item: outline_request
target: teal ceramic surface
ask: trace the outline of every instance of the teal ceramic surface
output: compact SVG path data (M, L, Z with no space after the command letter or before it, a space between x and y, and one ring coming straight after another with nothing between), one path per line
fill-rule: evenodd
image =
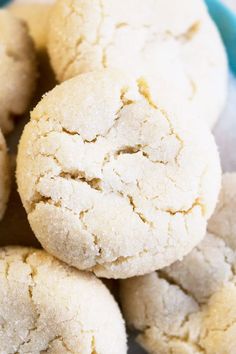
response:
M206 0L207 5L209 10L209 12L213 19L216 23L220 31L227 51L230 67L234 74L236 75L236 14L220 1L218 0Z

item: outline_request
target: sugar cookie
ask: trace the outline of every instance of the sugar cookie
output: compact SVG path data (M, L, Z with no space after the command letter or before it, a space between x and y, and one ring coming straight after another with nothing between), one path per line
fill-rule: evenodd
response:
M124 313L129 324L135 327L140 333L138 340L149 353L164 354L233 354L236 350L236 246L235 242L236 234L235 204L236 196L236 173L224 175L219 205L209 224L208 232L205 238L192 252L183 259L160 271L141 277L134 278L121 282L121 297Z
M80 75L63 83L46 95L33 111L30 122L26 127L20 142L17 166L18 188L32 228L44 248L50 253L69 264L81 269L94 271L97 276L123 278L146 273L168 265L187 254L205 236L206 222L214 210L219 189L221 175L218 154L213 137L205 125L190 118L186 108L182 106L180 112L172 112L160 102L158 106L154 106L144 81L133 83L119 72L104 71Z
M65 265L43 251L26 248L9 247L0 249L0 304L1 326L0 334L1 352L6 354L11 353L31 353L38 354L42 353L61 354L92 354L96 353L105 354L123 354L127 353L125 326L118 306L108 290L102 283L91 274L83 273Z
M6 10L0 10L0 79L1 83L0 88L0 126L4 134L12 130L14 126L13 117L23 114L28 107L34 91L36 79L36 64L34 47L25 24L20 20L16 18Z
M60 82L84 72L93 71L104 68L115 68L132 73L135 79L144 77L150 87L155 103L159 100L160 95L169 97L169 91L174 96L177 92L181 92L186 101L185 105L190 103L199 118L204 118L212 128L225 102L227 81L227 66L226 55L218 31L209 16L203 0L181 0L177 1L167 0L58 0L52 10L49 26L48 46L52 64Z

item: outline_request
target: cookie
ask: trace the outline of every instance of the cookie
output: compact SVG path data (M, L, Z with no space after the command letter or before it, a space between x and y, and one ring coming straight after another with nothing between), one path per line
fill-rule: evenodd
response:
M18 188L32 228L39 241L47 251L67 263L80 269L93 271L98 276L110 278L123 278L146 273L168 265L187 254L205 236L206 222L214 210L219 189L221 176L219 158L213 137L206 126L191 118L185 107L175 112L161 105L155 106L144 81L132 82L120 72L105 70L99 72L80 75L58 86L44 97L34 110L21 138L17 160L17 176Z
M207 221L214 209L219 189L221 174L218 154L213 137L206 126L189 117L189 111L173 112L162 106L161 101L158 106L154 105L144 81L133 82L120 72L105 70L100 72L89 73L78 76L61 84L46 95L33 111L30 123L26 126L20 142L17 163L17 174L18 188L32 228L43 247L50 253L62 260L80 269L94 271L96 275L103 277L120 278L143 274L168 265L189 252L204 237Z
M140 332L138 340L149 353L168 354L226 354L233 354L236 349L236 250L235 244L236 232L235 211L236 189L236 173L223 175L223 185L217 209L209 224L208 231L204 240L188 255L181 261L159 271L142 277L133 278L126 281L121 281L121 297L124 313L128 323Z
M31 121L25 129L19 148L17 177L20 194L28 215L32 228L42 244L47 250L70 264L82 269L93 269L99 276L123 277L149 271L168 264L180 258L192 248L201 238L205 229L205 222L214 208L219 186L220 174L218 156L212 136L205 127L197 127L194 120L191 127L186 127L186 121L183 116L165 111L161 108L154 107L143 82L135 83L129 89L125 78L120 73L105 71L79 76L57 87L46 96L33 112ZM196 229L191 238L188 237L188 227ZM193 163L193 156L197 156Z
M36 354L43 353L67 353L88 354L92 353L111 354L123 354L127 353L126 338L124 322L117 304L108 290L101 281L91 274L80 272L65 265L43 251L34 249L16 247L0 248L0 298L1 330L0 335L2 353L32 353Z
M0 220L1 220L4 214L9 196L10 188L10 165L5 140L0 129Z
M227 63L226 56L219 33L209 16L204 2L200 0L181 0L177 2L170 0L147 1L137 0L120 1L116 0L58 0L53 8L49 23L48 47L52 65L60 82L79 74L104 68L116 68L131 73L135 79L142 77L147 81L153 95L154 103L158 102L160 95L167 99L167 105L170 91L174 97L177 92L181 92L184 99L183 105L191 104L198 118L203 118L212 128L224 105L227 88ZM180 104L178 98L176 105Z
M36 73L36 65L35 52L32 40L29 36L27 28L23 22L16 18L6 10L0 10L0 79L1 83L0 92L0 126L4 134L10 132L14 126L14 122L13 118L24 113L28 107L34 91L37 74Z

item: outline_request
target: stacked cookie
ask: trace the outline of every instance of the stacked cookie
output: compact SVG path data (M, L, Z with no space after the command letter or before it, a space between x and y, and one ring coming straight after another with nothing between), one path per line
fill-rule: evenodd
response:
M36 54L42 66L42 54L48 68L47 50L55 74L60 84L44 95L32 111L30 120L25 126L19 143L16 174L18 190L32 230L45 251L19 247L7 247L0 251L1 276L0 289L2 296L0 307L2 326L0 342L3 353L78 353L122 354L127 351L124 322L117 304L111 294L96 276L111 279L121 279L121 303L127 323L139 331L138 341L151 353L233 353L231 343L234 329L228 330L235 316L231 306L223 303L226 297L233 304L235 295L234 270L233 210L235 183L235 175L226 175L219 205L213 217L221 184L221 171L218 151L211 130L225 103L227 80L227 60L220 37L201 0L181 0L177 5L170 1L145 1L129 0L124 3L116 0L59 0L51 7L40 7L40 16L45 19L44 30L35 25L31 13L37 16L33 6L13 7L10 11L27 21L36 43ZM17 30L17 39L12 36L14 26L25 26L4 10L4 18L0 22L9 27L3 41L6 60L13 60L14 81L4 89L4 111L0 118L0 123L5 132L12 127L12 114L17 115L27 108L35 80L35 53L27 32ZM9 176L5 143L1 142L0 206L3 211L7 201ZM43 77L45 88L53 84L49 76ZM227 342L221 343L224 329L227 333ZM24 86L20 91L15 84ZM209 218L208 234L205 236Z

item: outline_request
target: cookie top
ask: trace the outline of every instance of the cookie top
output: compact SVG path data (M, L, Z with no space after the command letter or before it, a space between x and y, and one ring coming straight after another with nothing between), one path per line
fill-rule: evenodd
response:
M236 236L235 219L231 216L235 214L236 186L236 173L223 175L223 185L218 206L216 212L209 223L208 232L204 240L188 255L182 260L158 272L141 277L134 278L121 282L121 296L124 313L128 322L141 332L138 339L148 352L162 354L203 354L221 354L225 353L233 354L236 348L236 325L236 305L235 301L236 291L236 253L235 240ZM212 233L214 224L216 232Z
M177 2L170 0L128 0L124 1L114 0L58 0L54 6L49 23L48 49L53 67L59 81L63 81L76 75L85 72L98 70L104 68L117 68L132 74L135 79L144 77L152 91L154 102L158 102L160 95L168 100L170 91L174 97L177 91L182 93L185 105L190 104L193 108L198 118L202 118L212 127L223 107L226 95L227 69L226 55L218 32L208 14L203 0L181 0Z
M20 20L16 18L6 10L0 10L0 83L0 126L4 134L12 130L14 126L13 117L23 114L28 107L35 87L36 77L36 70L35 53L33 43L29 35L25 24Z
M218 154L213 137L205 125L190 118L191 114L181 107L180 112L170 110L160 102L158 106L154 105L145 81L132 82L118 71L103 71L80 75L60 85L46 95L33 111L30 122L25 128L19 147L17 166L18 188L32 228L44 248L57 257L80 269L92 270L99 276L121 278L147 273L158 268L166 266L183 257L201 240L205 233L206 221L212 213L216 203L221 177Z
M7 149L4 137L3 136L1 130L0 131L0 220L1 220L5 211L9 195L10 189L10 168L9 161L7 153Z
M8 247L0 250L0 282L1 346L2 353L32 353L36 354L43 353L65 353L89 354L95 353L108 354L112 353L121 354L127 353L125 326L118 306L108 290L101 281L91 274L83 273L65 265L43 251L33 249Z

